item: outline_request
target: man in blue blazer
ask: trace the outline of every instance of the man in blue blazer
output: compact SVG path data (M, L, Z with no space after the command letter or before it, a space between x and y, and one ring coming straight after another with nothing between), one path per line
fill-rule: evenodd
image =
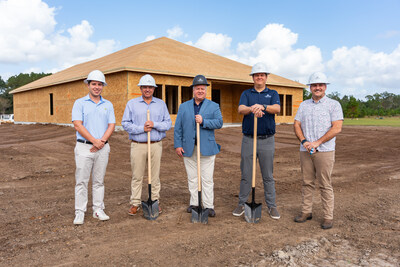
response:
M203 75L197 75L194 79L192 85L194 98L185 102L180 105L175 124L174 131L174 147L178 156L183 157L184 162L188 177L188 185L191 196L190 201L190 205L186 212L191 213L192 209L198 206L198 188L197 165L197 158L196 151L197 147L196 132L196 123L200 123L200 155L202 190L202 200L204 208L209 209L209 216L214 218L216 214L214 209L213 176L215 157L220 150L220 145L216 144L214 130L222 127L223 123L221 111L218 104L210 100L206 99L208 82Z

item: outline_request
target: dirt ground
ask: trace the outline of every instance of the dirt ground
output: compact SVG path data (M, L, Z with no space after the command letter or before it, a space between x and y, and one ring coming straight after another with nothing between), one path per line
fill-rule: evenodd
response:
M293 134L292 125L277 125L274 175L276 180L277 203L281 216L281 220L272 220L267 213L262 191L261 178L258 169L256 196L257 202L263 202L262 218L259 224L248 224L243 219L231 215L237 203L240 178L240 154L241 128L224 128L216 132L216 137L223 149L216 159L214 179L215 185L215 209L218 216L209 219L208 225L190 223L190 214L185 212L189 202L186 174L182 160L176 156L173 147L173 132L169 131L163 143L163 155L161 167L162 188L160 203L164 211L156 221L147 221L142 215L128 216L130 189L129 143L127 134L122 131L114 133L110 140L111 152L105 181L106 187L105 201L106 213L112 218L105 223L92 218L90 197L84 225L74 227L74 160L75 132L73 128L53 125L0 125L0 245L0 266L90 266L94 265L117 266L357 266L400 266L400 128L380 127L345 127L337 139L336 161L333 176L335 195L335 213L334 228L322 231L320 224L323 218L319 192L315 194L313 220L300 224L294 223L292 218L300 212L301 194L301 177L299 161L298 142ZM147 199L147 185L143 191L143 199Z

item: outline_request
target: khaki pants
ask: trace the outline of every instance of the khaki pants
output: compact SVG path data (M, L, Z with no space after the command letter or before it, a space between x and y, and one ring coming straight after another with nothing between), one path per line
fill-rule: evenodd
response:
M110 144L105 144L103 148L94 153L89 152L93 145L81 143L77 142L74 150L75 154L76 169L75 176L76 181L75 188L75 210L78 211L86 212L88 199L88 184L91 175L92 177L92 193L93 211L105 208L104 201L104 194L105 190L104 185L104 178L106 171L110 149Z
M145 170L147 170L147 164L148 152L147 143L139 143L131 142L131 155L130 153L131 161L132 176L131 185L131 191L130 204L133 205L138 206L141 204L142 184ZM160 165L162 153L162 141L154 143L151 144L151 169L152 197L151 195L152 200L158 200L160 197L160 190L161 188L159 175L160 173Z
M324 219L333 219L334 201L334 194L331 180L331 176L335 160L335 151L328 152L317 152L311 155L307 152L300 152L301 169L303 178L302 193L302 213L312 213L313 198L313 194L315 190L315 180L318 181L321 194L322 206L323 204Z
M214 189L213 177L215 158L217 156L214 155L210 156L200 156L201 181L202 189L201 195L203 207L206 208L214 209L214 196L213 187ZM194 152L191 157L183 157L186 170L188 177L188 185L191 197L190 198L190 205L198 206L198 186L197 163L197 146L194 147Z

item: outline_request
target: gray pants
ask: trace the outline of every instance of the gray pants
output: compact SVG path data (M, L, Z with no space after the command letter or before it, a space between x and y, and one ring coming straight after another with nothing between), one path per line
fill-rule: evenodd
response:
M263 180L265 200L268 208L276 207L275 198L275 182L273 178L273 165L275 146L274 136L270 136L265 139L257 139L257 156L260 166L262 176ZM244 135L242 140L241 155L241 178L239 198L239 205L243 206L247 200L251 191L252 185L252 173L253 151L253 138L245 136Z

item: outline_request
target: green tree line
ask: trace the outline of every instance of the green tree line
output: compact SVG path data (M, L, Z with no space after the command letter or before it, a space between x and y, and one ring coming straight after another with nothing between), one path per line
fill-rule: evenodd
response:
M9 114L13 113L13 99L12 94L9 94L10 91L17 88L29 83L46 76L50 75L52 73L37 73L31 72L30 74L26 73L21 73L17 75L11 76L5 82L0 75L0 114Z
M351 95L349 96L345 95L341 98L339 92L334 92L326 95L327 96L340 102L343 110L344 116L347 118L360 118L368 116L394 116L400 114L400 95L390 93L386 92L380 93L376 93L372 95L367 95L365 100L360 100ZM311 93L307 89L303 89L303 99L311 99Z

